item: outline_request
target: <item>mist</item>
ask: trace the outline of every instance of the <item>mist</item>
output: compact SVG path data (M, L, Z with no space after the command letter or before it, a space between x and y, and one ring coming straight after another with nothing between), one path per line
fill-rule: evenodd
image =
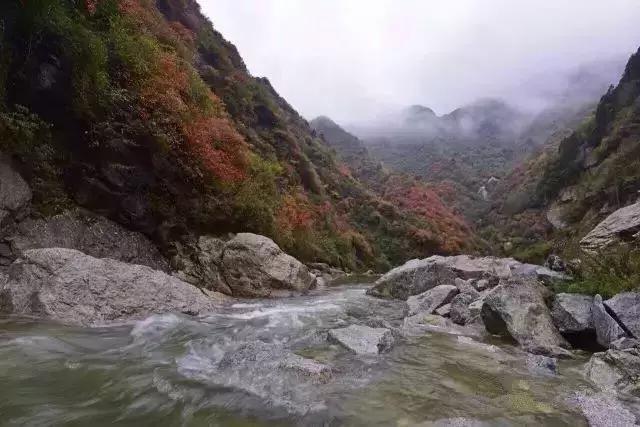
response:
M440 115L481 98L494 97L501 98L524 109L543 109L552 97L559 97L581 66L598 70L605 82L616 83L628 57L640 43L640 2L636 0L538 0L534 1L488 0L431 1L407 0L401 2L386 0L309 0L299 1L275 0L200 0L203 11L223 35L237 46L252 74L269 78L274 87L307 119L323 114L345 124L381 119L412 104L426 105Z

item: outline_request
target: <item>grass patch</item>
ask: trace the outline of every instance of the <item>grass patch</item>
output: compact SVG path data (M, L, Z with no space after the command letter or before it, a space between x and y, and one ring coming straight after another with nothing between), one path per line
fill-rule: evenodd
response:
M622 248L607 254L600 254L583 259L584 265L580 274L572 282L555 284L555 292L579 293L592 295L599 294L604 298L609 298L619 293L633 290L638 288L640 284L640 250L636 249Z

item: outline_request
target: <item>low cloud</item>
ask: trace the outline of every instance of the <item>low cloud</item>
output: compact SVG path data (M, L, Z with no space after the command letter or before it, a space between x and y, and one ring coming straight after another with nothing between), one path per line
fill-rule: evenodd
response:
M528 1L498 0L429 0L300 0L200 0L203 10L223 34L238 47L251 72L256 75L268 77L276 89L308 119L324 113L342 123L352 123L381 117L412 104L423 104L442 114L482 97L500 97L527 107L538 108L550 93L555 96L562 91L567 79L580 65L608 62L613 66L603 68L604 77L613 83L617 79L626 58L640 46L640 2L636 0L546 0Z

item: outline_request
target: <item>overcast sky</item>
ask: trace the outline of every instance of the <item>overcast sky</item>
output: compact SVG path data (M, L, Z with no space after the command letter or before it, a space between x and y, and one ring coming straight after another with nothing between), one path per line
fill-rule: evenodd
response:
M517 98L523 86L544 81L582 63L631 54L640 46L640 0L289 0L200 0L203 11L225 37L237 46L252 74L268 77L277 91L308 119L324 114L344 123L370 119L388 110L414 104L424 104L441 114L480 97L494 96Z

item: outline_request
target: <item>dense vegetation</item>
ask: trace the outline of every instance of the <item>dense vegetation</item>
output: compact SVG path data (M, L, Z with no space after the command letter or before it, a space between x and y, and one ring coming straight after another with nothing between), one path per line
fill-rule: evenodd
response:
M467 241L468 227L454 218L439 218L432 210L446 211L437 194L419 186L404 195L370 192L355 175L276 92L266 79L251 76L234 46L225 40L201 13L195 0L6 0L0 6L0 150L15 157L34 190L34 204L41 215L49 215L78 204L109 217L130 228L144 232L169 256L177 244L204 233L220 235L228 232L251 231L271 236L286 250L305 261L322 261L350 269L385 269L410 257L459 251ZM398 208L405 202L419 208Z

